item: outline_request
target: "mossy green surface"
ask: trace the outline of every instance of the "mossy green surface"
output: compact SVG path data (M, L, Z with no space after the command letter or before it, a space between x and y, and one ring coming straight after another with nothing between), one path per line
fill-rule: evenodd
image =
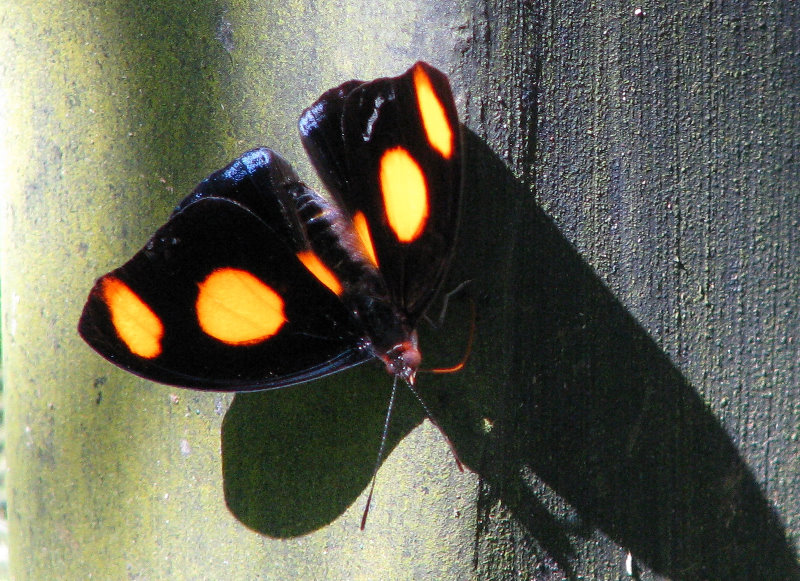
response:
M463 2L465 15L450 3L300 2L160 4L0 2L0 163L2 210L3 343L8 396L11 551L14 578L281 579L424 579L619 578L629 568L641 578L798 579L798 529L798 252L798 12L789 3L761 0L749 3L593 3L587 11L570 2ZM74 328L91 281L133 254L197 181L249 147L268 144L283 153L306 180L316 182L296 136L295 119L320 92L345 80L399 73L420 57L451 73L461 119L469 127L462 229L448 289L467 279L477 307L475 346L466 371L450 377L421 377L419 384L473 473L457 474L443 442L405 392L396 416L366 532L357 529L390 385L384 372L368 365L323 381L266 394L231 398L167 388L137 380L106 363L80 341ZM421 340L427 364L457 359L462 344L449 329ZM452 319L466 328L466 304L455 301Z
M11 570L16 579L95 579L456 578L469 574L473 521L467 517L475 477L456 473L445 444L429 424L414 430L422 415L410 404L399 420L390 443L397 446L382 468L367 531L357 530L390 384L384 373L357 369L339 378L278 393L254 395L240 417L259 409L261 424L244 436L235 433L221 444L220 433L232 396L173 389L140 380L115 368L91 351L77 336L76 323L93 279L125 261L167 217L172 207L204 176L256 144L274 146L311 179L296 133L296 116L322 91L349 78L397 74L418 58L434 59L432 50L452 29L434 4L399 3L384 9L370 2L311 7L302 2L254 3L46 3L8 2L0 10L0 74L2 110L3 311L10 481ZM262 459L286 474L278 502L235 515L225 494L238 491L236 475L224 475L223 466L242 461L242 449L261 438L275 438L259 449L272 455ZM329 422L332 407L339 410L334 430Z

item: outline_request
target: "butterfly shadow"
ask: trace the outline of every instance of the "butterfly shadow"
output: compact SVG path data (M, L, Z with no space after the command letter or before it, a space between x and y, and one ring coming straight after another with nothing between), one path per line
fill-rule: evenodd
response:
M309 533L331 523L352 504L370 483L391 388L391 378L382 370L368 363L358 368L309 383L272 391L237 394L225 416L222 428L222 457L225 498L229 508L239 520L252 529L274 538L289 538ZM422 414L401 402L395 409L387 442L386 457L402 438L423 420Z
M746 571L754 578L785 579L799 577L800 571L782 525L727 433L689 382L573 248L523 185L480 138L466 131L467 166L461 232L451 276L452 288L465 279L478 311L473 355L464 373L426 379L421 390L468 467L480 476L475 554L475 566L489 568L506 557L499 545L481 541L498 523L494 508L500 499L533 562L548 564L568 577L576 576L572 564L584 539L600 531L660 575L679 578L731 578L732 572ZM306 385L271 392L236 395L222 428L223 474L227 505L244 524L265 535L281 538L305 534L335 520L368 486L391 383L378 368L373 372L352 371ZM390 449L424 417L408 397L393 416ZM444 349L422 335L427 360L436 359ZM462 345L466 324L454 343Z

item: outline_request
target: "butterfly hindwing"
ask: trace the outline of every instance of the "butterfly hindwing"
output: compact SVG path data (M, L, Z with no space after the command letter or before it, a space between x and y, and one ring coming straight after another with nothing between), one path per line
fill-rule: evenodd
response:
M299 191L306 190L293 168L282 156L269 148L261 147L247 151L223 168L215 172L199 183L192 193L181 201L172 215L179 213L188 206L202 199L209 198L221 198L233 201L243 206L258 217L289 245L295 250L300 250L308 247L296 214L294 199Z
M458 217L461 182L461 141L457 113L446 75L420 61L401 76L362 83L354 80L326 93L302 115L299 126L303 142L322 179L342 205L385 281L394 302L403 308L412 323L423 313L441 283L454 248Z
M216 197L200 198L179 209L173 216L129 262L98 280L91 292L79 324L80 333L88 343L109 360L134 373L163 383L205 389L240 391L272 388L312 379L360 363L370 356L361 349L361 330L334 293L298 259L296 251L260 217L233 200Z

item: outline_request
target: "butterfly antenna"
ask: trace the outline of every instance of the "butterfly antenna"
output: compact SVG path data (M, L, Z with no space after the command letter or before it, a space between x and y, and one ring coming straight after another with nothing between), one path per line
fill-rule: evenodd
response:
M396 399L398 378L395 376L393 383L390 399L384 423L381 440L377 457L373 471L371 481L370 491L367 500L361 522L360 529L364 530L372 498L378 470L384 455L390 422L391 416Z
M449 447L459 470L463 472L463 465L455 448L452 442L438 421L417 390L414 380L407 382L409 389L419 402L431 423L439 430Z

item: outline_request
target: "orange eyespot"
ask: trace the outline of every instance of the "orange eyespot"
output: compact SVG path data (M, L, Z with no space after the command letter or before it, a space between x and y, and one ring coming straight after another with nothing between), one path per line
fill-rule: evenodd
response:
M313 275L336 295L341 295L343 290L340 282L332 272L324 265L313 251L309 250L298 252L297 256L304 265Z
M276 334L287 320L284 313L284 303L280 295L249 272L234 268L218 268L198 285L199 291L196 303L196 310L198 321L203 331L212 337L230 345L246 345L260 342Z
M380 167L380 181L386 215L389 224L400 242L411 242L421 234L428 216L427 186L422 170L410 154L403 147L396 147L386 151L381 158Z
M161 340L163 336L163 325L158 317L147 304L122 281L111 275L102 280L101 286L102 298L109 310L112 323L118 336L133 354L146 359L151 359L160 355L162 351Z
M371 262L377 267L378 263L376 253L372 241L365 215L361 212L356 212L353 218L353 222L355 230L364 247Z
M413 76L417 99L424 127L429 143L444 157L448 159L453 155L453 129L448 121L445 109L433 88L429 77L421 66L417 66L414 70Z

